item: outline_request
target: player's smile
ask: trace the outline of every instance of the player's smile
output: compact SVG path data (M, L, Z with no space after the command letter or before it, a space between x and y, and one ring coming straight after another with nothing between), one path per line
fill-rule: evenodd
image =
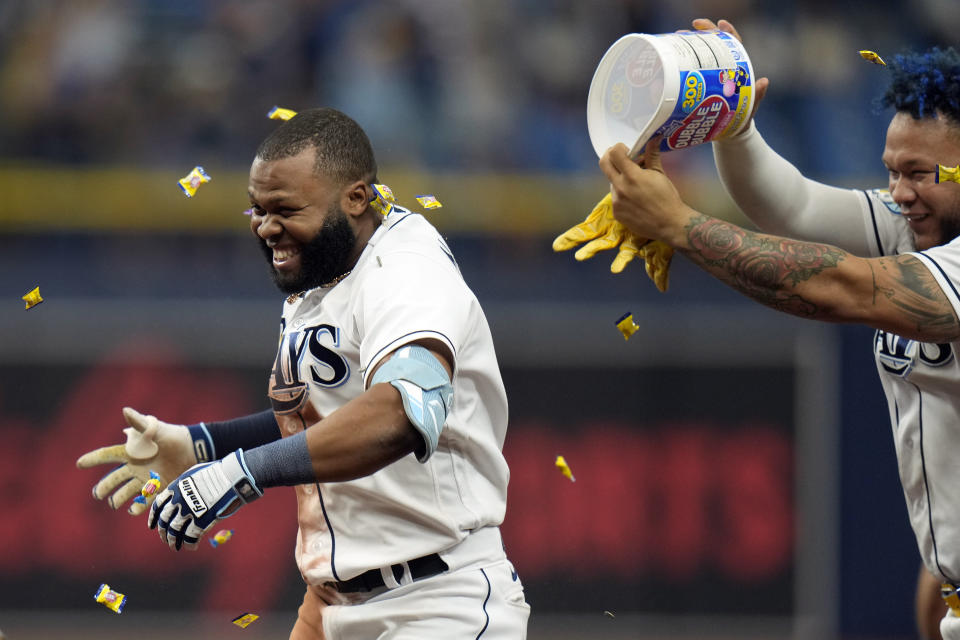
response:
M889 170L889 187L891 195L900 208L914 236L917 249L922 250L947 243L960 235L960 188L955 184L936 184L937 164L956 166L960 161L960 142L944 118L915 120L909 114L899 113L891 119L882 160Z
M331 179L315 171L315 149L309 147L297 155L273 160L256 159L251 168L248 192L252 206L250 225L270 266L271 278L284 293L297 293L330 283L350 270L358 255L356 235L348 217L340 207L339 192Z
M300 249L292 247L282 248L278 246L272 248L273 253L272 260L272 264L276 269L286 271L294 271L299 268L300 261L299 257L301 253Z

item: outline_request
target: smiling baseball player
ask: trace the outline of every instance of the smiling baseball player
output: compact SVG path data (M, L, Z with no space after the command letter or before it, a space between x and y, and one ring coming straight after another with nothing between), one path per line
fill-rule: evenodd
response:
M181 473L153 502L148 521L172 549L193 548L208 529L273 486L295 486L299 528L294 555L308 588L290 639L395 638L525 638L529 611L519 579L505 555L499 529L505 510L508 469L501 452L506 430L507 402L487 322L444 240L422 216L393 204L377 180L373 151L361 127L332 108L303 111L273 132L260 146L250 172L251 228L267 257L274 282L289 296L284 304L279 345L268 388L272 411L225 422L182 427L130 412L127 444L91 452L77 462L81 467L113 460L127 463L93 489L102 498L130 478L110 499L114 509L130 497L144 467L162 461L165 474Z
M718 168L726 190L749 218L767 233L759 233L704 214L686 205L664 172L657 149L649 143L640 165L628 158L626 145L611 146L599 163L612 186L613 217L635 235L664 241L710 274L745 295L779 311L818 320L864 324L875 329L873 349L889 412L902 488L921 557L928 571L942 582L942 595L949 608L939 627L945 640L960 640L960 465L957 461L960 437L960 187L940 168L960 166L960 52L934 48L927 51L896 55L887 66L891 81L881 103L896 110L888 126L881 160L887 172L889 190L859 191L828 186L808 179L766 144L753 123L744 133L713 145ZM711 21L697 20L696 28L715 28ZM768 80L757 80L758 100ZM719 26L735 35L732 24L722 21Z

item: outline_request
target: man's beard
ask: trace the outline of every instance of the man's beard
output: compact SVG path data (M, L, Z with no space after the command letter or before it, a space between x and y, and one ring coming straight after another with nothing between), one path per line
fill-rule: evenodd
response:
M271 277L276 285L283 293L290 294L298 293L330 283L349 270L349 262L356 244L356 237L345 214L336 204L328 210L328 216L316 236L308 243L301 247L299 273L282 273L273 266L273 251L261 237L259 244L267 260Z

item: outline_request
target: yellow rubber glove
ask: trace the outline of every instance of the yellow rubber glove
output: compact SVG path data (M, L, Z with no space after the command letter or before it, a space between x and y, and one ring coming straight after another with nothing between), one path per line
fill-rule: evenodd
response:
M555 239L552 246L554 251L565 251L587 241L574 255L577 260L582 261L593 257L597 252L619 247L619 251L611 265L611 272L619 273L638 255L645 259L647 273L661 292L665 292L668 287L670 261L674 252L673 248L662 242L637 237L612 216L612 194L607 194L595 207L584 221L568 230Z
M83 469L103 464L117 464L121 465L98 481L93 488L93 496L99 500L107 497L108 504L114 509L140 494L142 488L150 479L149 472L154 470L160 477L161 486L165 487L187 469L199 462L189 427L164 423L153 416L143 415L131 408L123 408L123 416L129 426L123 430L127 437L126 443L100 448L85 454L77 460L77 467ZM155 497L151 496L143 502L133 502L128 509L130 515L136 516L142 513Z

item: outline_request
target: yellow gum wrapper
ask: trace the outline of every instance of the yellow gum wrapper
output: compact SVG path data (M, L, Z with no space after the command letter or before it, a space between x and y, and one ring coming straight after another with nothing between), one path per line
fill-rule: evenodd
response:
M100 585L94 597L96 601L102 604L116 613L120 614L127 600L127 596L118 592L111 590L108 584L104 583Z
M878 65L886 66L885 61L876 53L872 51L866 50L860 50L859 55L866 60Z
M435 196L427 194L423 195L418 195L414 197L420 205L424 208L429 210L443 207L442 205Z
M141 487L140 495L135 498L134 502L142 504L146 504L147 500L163 487L162 486L160 476L155 472L151 470L149 472L149 478L142 488Z
M960 183L960 165L953 167L949 167L938 164L935 180L936 183L947 182L955 182Z
M396 200L391 188L384 184L372 184L373 196L370 204L376 210L384 216L389 215L393 210L393 204Z
M210 543L212 547L216 547L220 545L224 544L229 541L233 534L233 530L224 529L219 531L210 539Z
M556 460L555 465L561 472L564 476L571 480L571 482L575 482L575 479L569 466L562 455L558 455Z
M277 106L273 106L268 112L266 116L270 119L287 121L297 114L297 112L293 110Z
M210 177L201 166L196 166L188 175L178 181L181 188L187 197L193 197L201 184L207 183L211 181Z
M40 294L39 290L39 286L38 286L20 298L25 302L25 309L29 309L43 302L43 299Z
M640 327L635 323L631 312L626 312L616 323L616 325L623 335L625 340L628 340Z
M233 619L231 622L236 625L242 628L245 628L260 617L256 614L250 613L245 613Z

